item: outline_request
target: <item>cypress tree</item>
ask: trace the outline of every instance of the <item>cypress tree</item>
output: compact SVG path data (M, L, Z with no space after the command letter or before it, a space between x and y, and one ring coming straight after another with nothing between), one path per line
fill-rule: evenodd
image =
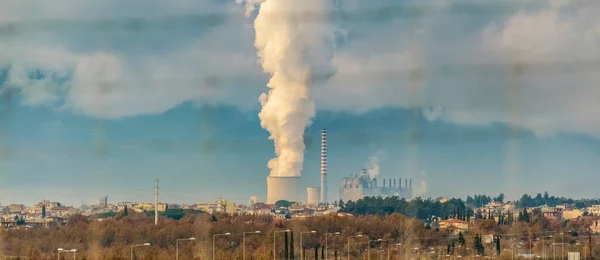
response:
M500 255L501 251L500 246L501 248L500 241L500 237L496 237L496 249L497 255Z
M46 207L44 204L42 207L42 218L46 218Z
M284 232L284 242L285 240L284 249L284 256L285 258L283 259L289 259L289 249L288 251L289 247L288 236L288 232Z

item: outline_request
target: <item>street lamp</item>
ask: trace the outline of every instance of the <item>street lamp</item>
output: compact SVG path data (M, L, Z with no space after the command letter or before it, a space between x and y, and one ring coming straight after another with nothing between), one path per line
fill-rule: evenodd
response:
M328 235L340 235L340 232L337 232L333 233L328 233L326 234L325 253L325 260L329 259L328 258Z
M179 252L179 247L178 245L179 241L193 241L196 239L193 237L186 239L177 239L176 242L176 258L177 260L179 259L179 255L178 250Z
M274 231L273 238L273 259L277 259L276 254L276 234L279 233L284 233L291 232L291 230L287 229L286 230L276 231L278 230Z
M317 233L317 232L313 230L314 231L306 232L301 232L300 235L300 242L301 248L300 246L301 254L301 259L304 259L304 255L303 254L304 250L303 245L303 234L313 234Z
M58 259L60 260L60 253L67 252L71 252L75 255L72 256L74 257L73 259L75 260L76 259L76 255L77 249L65 250L62 248L58 248L57 251L58 251L57 256L58 254Z
M245 235L248 234L259 234L262 232L258 231L255 231L251 232L244 232L243 235L243 260L247 259L246 258L245 249Z
M348 256L348 260L350 259L350 242L351 238L360 238L364 236L362 234L358 234L360 235L352 236L348 237L348 250L347 254Z
M131 248L131 252L130 259L133 260L133 251L135 247L151 246L150 245L150 243L145 243L143 244L132 245Z
M564 257L564 232L562 232L560 233L561 237L561 259L565 258Z
M214 234L213 237L213 243L212 247L213 247L212 259L215 260L215 237L218 236L228 236L232 234L228 232L227 233L219 234Z

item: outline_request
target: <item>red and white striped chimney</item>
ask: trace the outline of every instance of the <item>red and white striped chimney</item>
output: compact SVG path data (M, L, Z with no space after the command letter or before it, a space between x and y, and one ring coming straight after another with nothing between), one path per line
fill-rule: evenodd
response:
M321 134L321 183L320 202L323 203L327 203L327 183L326 179L327 171L327 133L326 129L322 129Z

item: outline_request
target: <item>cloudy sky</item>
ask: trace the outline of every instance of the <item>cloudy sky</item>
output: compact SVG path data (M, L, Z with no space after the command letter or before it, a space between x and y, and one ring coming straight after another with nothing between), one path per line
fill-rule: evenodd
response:
M257 62L252 17L245 18L244 7L233 0L179 0L87 1L6 0L0 9L0 203L32 203L45 198L75 204L96 202L97 197L108 194L110 201L152 201L154 174L160 173L162 201L186 203L207 202L220 197L246 203L250 195L266 196L267 161L273 157L273 145L257 116L260 106L258 99L269 79ZM329 161L330 199L336 199L339 179L369 166L369 158L376 156L382 177L411 177L417 195L434 197L503 192L513 199L521 194L547 191L558 196L597 197L596 184L600 178L600 74L596 73L600 66L600 3L585 0L485 1L439 0L338 0L338 30L332 62L337 72L326 84L314 87L317 114L306 134L307 150L302 179L303 185L319 185L319 129L329 129Z

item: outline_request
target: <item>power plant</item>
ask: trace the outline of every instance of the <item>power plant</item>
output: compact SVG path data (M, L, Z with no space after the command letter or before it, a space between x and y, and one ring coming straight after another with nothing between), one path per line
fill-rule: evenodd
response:
M280 200L295 201L295 202L299 201L298 198L298 193L300 180L300 176L268 176L267 179L267 204L274 204Z
M396 196L400 198L411 199L412 197L412 179L404 179L405 183L404 188L402 185L402 178L396 179L394 178L389 178L387 182L385 178L383 178L383 182L381 187L378 186L377 178L370 178L365 169L363 169L360 173L343 178L340 185L340 192L339 196L341 200L345 202L350 201L356 201L366 196L381 196L383 197ZM395 183L397 179L398 183Z
M382 186L379 186L377 178L371 177L367 173L366 169L362 169L360 173L343 178L340 185L339 196L344 202L349 201L356 201L366 196L381 196L383 197L394 196L407 199L412 199L412 179L404 178L404 187L402 184L402 178L383 178ZM267 179L267 204L273 204L280 200L300 202L299 192L300 176L269 176ZM328 204L327 169L327 130L322 128L321 135L320 181L320 187L306 187L307 195L307 201L309 205Z

